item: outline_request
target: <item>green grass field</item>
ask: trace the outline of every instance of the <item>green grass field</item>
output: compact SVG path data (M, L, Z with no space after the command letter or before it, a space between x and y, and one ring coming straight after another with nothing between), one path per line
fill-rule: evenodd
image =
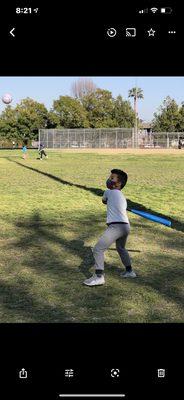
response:
M182 151L149 154L144 151L140 154L135 152L80 152L48 152L49 158L43 161L37 160L37 151L30 151L28 160L23 160L21 151L4 151L0 152L0 166L1 170L0 183L1 188L0 215L1 226L0 243L0 323L33 322L89 322L93 323L106 322L184 322L184 274L182 253L184 224L183 213L183 188L184 165ZM128 172L129 180L124 190L125 196L138 206L143 205L148 209L172 219L173 229L152 222L129 213L131 232L127 244L132 260L132 264L139 277L134 280L122 280L119 275L123 268L114 246L106 252L106 284L102 287L88 288L82 285L83 280L92 274L94 264L91 249L105 228L106 208L101 202L100 191L105 189L105 181L111 168L123 168Z

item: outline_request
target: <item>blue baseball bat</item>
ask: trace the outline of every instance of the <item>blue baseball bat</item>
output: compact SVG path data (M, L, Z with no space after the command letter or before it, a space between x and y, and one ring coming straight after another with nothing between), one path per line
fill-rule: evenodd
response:
M171 221L164 218L159 217L154 215L147 212L141 211L134 209L126 209L129 211L133 213L143 217L144 218L148 219L154 222L155 222L171 227Z

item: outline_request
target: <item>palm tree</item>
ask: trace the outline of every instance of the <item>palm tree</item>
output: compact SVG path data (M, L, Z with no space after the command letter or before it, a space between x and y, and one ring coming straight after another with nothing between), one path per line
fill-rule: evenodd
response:
M137 122L138 116L137 105L137 101L138 99L142 99L144 98L143 91L141 88L133 87L135 88L130 89L128 93L128 97L133 97L134 99L134 105L135 121L135 136L137 140Z

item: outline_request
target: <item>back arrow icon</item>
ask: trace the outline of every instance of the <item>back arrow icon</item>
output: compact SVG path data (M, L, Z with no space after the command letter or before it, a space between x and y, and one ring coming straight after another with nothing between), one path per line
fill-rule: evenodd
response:
M15 29L15 27L11 29L10 33L14 38L15 36L15 34L13 33Z

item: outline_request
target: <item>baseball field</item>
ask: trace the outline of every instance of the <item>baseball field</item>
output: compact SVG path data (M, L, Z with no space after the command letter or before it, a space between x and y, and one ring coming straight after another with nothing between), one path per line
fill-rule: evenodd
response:
M60 322L121 323L184 322L184 270L183 266L184 206L183 196L184 156L183 150L144 149L140 150L87 150L48 151L48 159L39 160L37 151L30 150L27 159L23 161L21 150L0 150L0 167L1 171L0 182L1 191L0 210L0 323L45 322L51 323ZM82 284L85 278L91 275L94 263L91 249L105 229L106 215L106 208L101 201L102 194L105 189L105 182L112 168L119 168L127 171L129 179L124 191L129 206L146 210L171 220L172 224L171 228L144 219L129 212L131 231L127 244L137 278L132 280L123 280L119 274L124 270L114 246L106 252L105 261L106 284L101 287L88 288Z

